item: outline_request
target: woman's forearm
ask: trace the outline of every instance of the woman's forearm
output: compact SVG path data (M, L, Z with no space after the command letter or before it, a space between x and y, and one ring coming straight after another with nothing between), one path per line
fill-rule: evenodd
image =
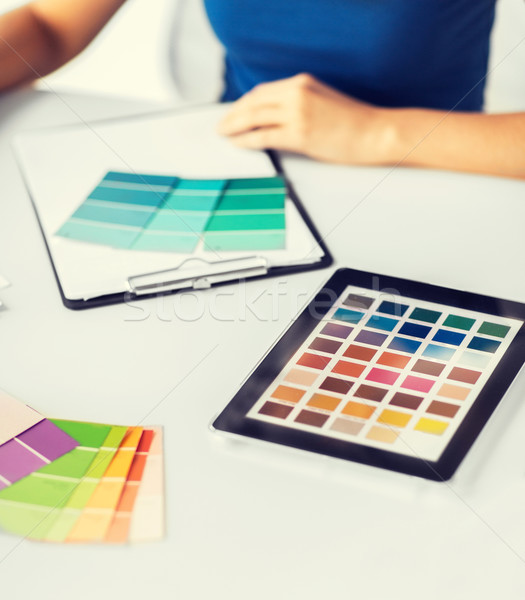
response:
M377 107L340 93L309 75L301 74L292 78L259 85L236 102L220 124L219 132L228 136L239 146L254 149L269 148L302 153L319 160L351 165L400 165L447 169L520 178L525 179L525 113L494 115L474 113L458 113L425 109L405 108L397 109Z
M384 135L385 163L482 173L525 179L525 113L498 114L459 113L407 108L409 109L386 109L382 116Z
M48 74L63 65L85 48L122 4L125 0L41 0L26 5L0 16L0 90L17 86L31 81Z

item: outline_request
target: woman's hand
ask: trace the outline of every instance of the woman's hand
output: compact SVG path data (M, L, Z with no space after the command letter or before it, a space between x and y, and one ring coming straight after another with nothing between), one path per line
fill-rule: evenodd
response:
M363 165L399 165L476 172L525 179L525 112L501 114L467 113L419 108L382 108L362 102L338 92L308 75L303 74L287 79L259 85L236 102L219 126L219 132L230 137L237 146L252 149L274 149L301 153L316 159L335 163Z
M235 103L219 125L219 133L230 137L233 143L240 147L252 149L273 149L296 152L324 161L347 164L375 165L390 163L392 158L388 156L388 129L384 110L357 100L340 93L309 75L301 74L288 79L258 85Z

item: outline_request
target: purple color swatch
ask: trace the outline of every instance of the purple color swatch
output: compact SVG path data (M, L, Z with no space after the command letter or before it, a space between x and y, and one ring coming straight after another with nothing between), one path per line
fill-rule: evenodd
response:
M367 330L363 330L356 336L356 341L366 344L378 346L381 346L387 338L389 336L382 334L378 333Z
M14 482L28 475L47 464L47 462L42 459L19 443L16 438L0 446L0 474L10 482Z
M45 419L16 437L25 444L30 447L50 461L55 460L79 445L77 442L49 420Z

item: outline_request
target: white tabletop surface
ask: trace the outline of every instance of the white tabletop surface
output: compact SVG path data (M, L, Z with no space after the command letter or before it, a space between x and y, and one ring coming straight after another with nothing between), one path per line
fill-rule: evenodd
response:
M208 430L211 419L227 404L249 372L306 301L337 267L347 266L525 302L525 183L506 179L397 168L362 169L323 165L298 157L284 157L284 167L336 260L330 269L156 299L77 312L63 307L38 225L9 145L14 132L144 110L149 107L109 99L26 91L0 99L0 273L13 284L0 292L6 308L0 312L0 387L50 417L128 424L161 424L165 429L167 535L163 542L127 547L45 545L0 533L0 591L2 598L83 598L278 599L358 598L376 600L525 598L525 375L522 371L451 482L441 484L283 448L226 440Z

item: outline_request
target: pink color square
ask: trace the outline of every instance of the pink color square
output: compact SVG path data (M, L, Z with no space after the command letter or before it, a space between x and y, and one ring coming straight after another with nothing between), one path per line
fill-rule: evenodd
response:
M435 381L413 376L409 375L402 383L401 387L417 391L426 393L430 391L435 382Z
M372 368L366 378L368 380L383 384L392 385L396 381L399 376L399 373L394 372L387 370L376 368Z

